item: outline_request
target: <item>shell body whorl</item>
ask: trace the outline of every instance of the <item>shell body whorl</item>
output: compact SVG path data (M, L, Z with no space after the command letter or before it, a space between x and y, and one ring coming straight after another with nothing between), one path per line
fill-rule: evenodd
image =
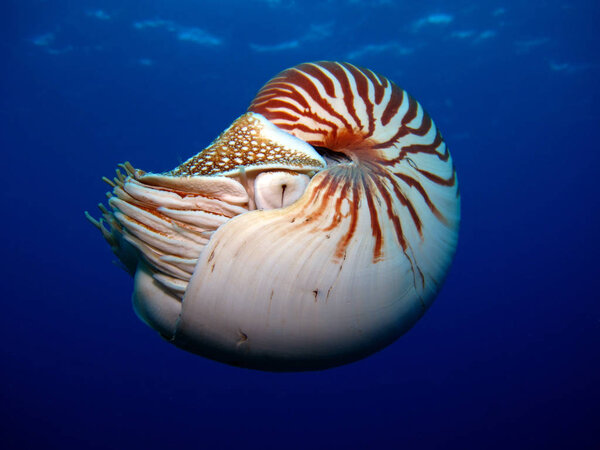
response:
M104 218L111 228L95 221L128 270L137 272L133 303L140 317L178 347L230 364L265 370L312 370L335 366L359 359L388 345L409 329L429 307L442 284L456 248L460 214L460 199L454 166L445 143L429 116L411 96L382 76L347 63L319 62L302 64L278 74L260 90L247 112L206 149L174 170L163 174L146 174L127 166L127 175L118 175ZM131 254L137 254L139 263L133 268Z

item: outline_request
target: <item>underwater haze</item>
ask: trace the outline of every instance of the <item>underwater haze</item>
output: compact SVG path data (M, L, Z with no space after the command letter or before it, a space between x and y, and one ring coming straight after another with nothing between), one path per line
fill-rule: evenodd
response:
M0 328L0 446L4 449L253 449L600 449L600 232L599 210L600 128L600 6L597 1L571 0L394 1L390 0L245 0L79 1L5 0L0 7L0 146L4 163L1 188L3 252ZM457 253L445 283L432 307L410 331L389 347L358 362L329 370L301 373L270 373L232 367L190 354L167 343L137 318L131 306L132 278L121 268L100 233L84 218L85 209L98 217L97 203L106 199L102 176L113 177L117 164L128 160L136 167L158 172L171 169L205 147L238 116L244 113L260 87L281 70L306 61L346 61L385 75L414 96L431 115L450 148L460 183L462 214Z

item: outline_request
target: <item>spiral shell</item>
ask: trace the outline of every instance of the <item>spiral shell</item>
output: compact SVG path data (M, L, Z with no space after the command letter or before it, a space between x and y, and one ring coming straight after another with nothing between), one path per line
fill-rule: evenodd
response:
M261 89L247 111L204 150L171 171L161 174L148 174L127 164L111 183L113 191L99 221L89 218L98 226L127 270L135 275L134 306L139 316L174 344L189 351L233 365L275 371L323 369L360 359L388 345L409 329L425 312L441 287L456 248L461 209L455 168L441 135L419 103L385 77L347 63L321 62L303 64L281 72Z

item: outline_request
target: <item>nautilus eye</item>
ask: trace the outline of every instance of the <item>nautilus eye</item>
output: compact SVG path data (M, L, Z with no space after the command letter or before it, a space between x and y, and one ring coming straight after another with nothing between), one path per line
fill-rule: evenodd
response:
M288 206L298 200L304 192L309 183L310 179L307 175L293 172L276 171L274 172L262 172L255 178L254 188L256 205L258 209L273 209Z
M87 216L99 228L126 270L134 276L133 302L136 313L167 340L188 351L229 364L271 371L312 370L336 366L360 359L388 345L409 329L431 305L445 278L456 247L460 216L460 199L455 169L443 138L421 105L386 77L344 62L305 63L281 72L261 89L247 111L205 149L169 172L149 174L125 163L113 180L105 179L113 188L100 221Z

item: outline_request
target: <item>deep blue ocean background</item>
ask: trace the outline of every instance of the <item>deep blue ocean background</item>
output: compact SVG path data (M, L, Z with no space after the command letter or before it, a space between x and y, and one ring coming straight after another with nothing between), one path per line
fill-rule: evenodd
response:
M246 0L78 1L5 0L0 7L0 145L2 157L2 274L0 328L0 446L4 449L168 449L172 448L343 449L596 449L600 448L600 236L598 177L600 173L600 3L581 0L385 1L349 0L309 1ZM169 170L201 149L246 109L257 90L281 69L309 60L343 60L375 70L397 82L423 104L444 134L457 167L462 197L462 223L458 251L447 281L434 305L410 332L386 349L357 363L321 372L277 374L238 369L195 356L169 345L136 317L131 307L132 279L112 263L115 258L99 233L83 216L84 209L95 213L108 187L99 178L113 175L116 164L127 160L149 171Z

